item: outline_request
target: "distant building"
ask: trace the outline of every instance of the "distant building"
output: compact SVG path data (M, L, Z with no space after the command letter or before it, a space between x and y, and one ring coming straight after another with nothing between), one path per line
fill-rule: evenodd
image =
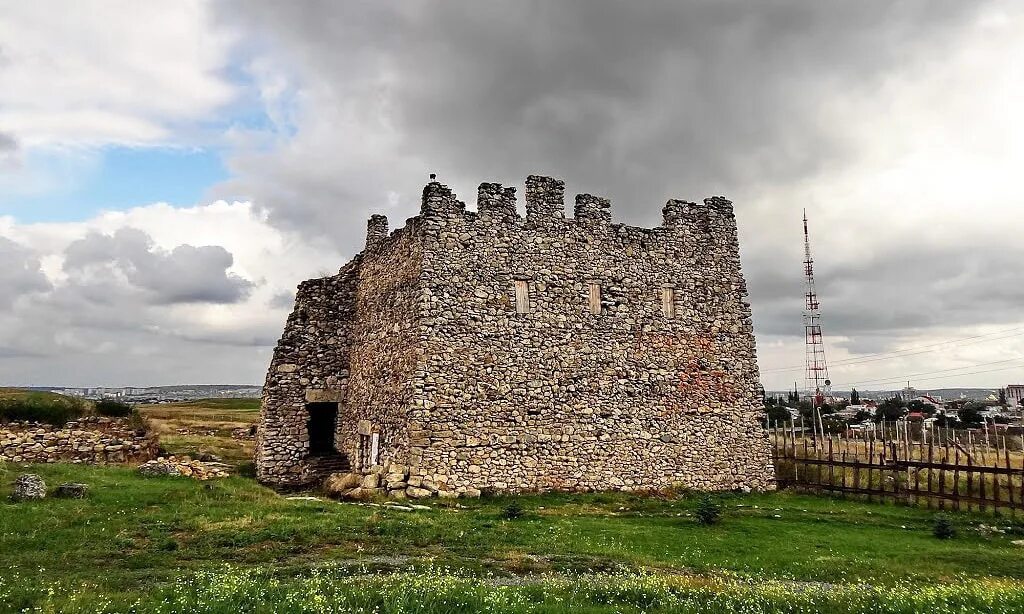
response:
M910 386L909 381L907 386L901 390L899 396L903 401L908 402L913 399L918 397L920 395L919 391L911 386Z
M875 407L864 404L851 404L835 413L846 418L853 418L860 412L874 413Z
M1024 408L1024 384L1010 384L1005 387L1005 395L1008 406L1015 409Z
M914 401L919 401L924 404L933 406L937 412L944 410L944 406L940 399L931 395L926 394L922 394L907 400L907 402Z

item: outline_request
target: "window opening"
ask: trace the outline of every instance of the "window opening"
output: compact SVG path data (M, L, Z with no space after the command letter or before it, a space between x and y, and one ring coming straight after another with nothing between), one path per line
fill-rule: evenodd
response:
M602 311L601 299L602 291L600 284L596 283L589 283L589 302L590 312L595 315L600 315Z
M528 282L524 280L515 280L516 313L530 313L530 303Z

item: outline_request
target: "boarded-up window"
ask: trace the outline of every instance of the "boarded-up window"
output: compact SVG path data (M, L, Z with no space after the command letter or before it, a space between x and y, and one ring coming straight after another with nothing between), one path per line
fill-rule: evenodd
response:
M371 441L370 464L372 465L377 464L379 456L379 433L374 432L371 436Z
M675 314L675 295L674 288L668 287L664 287L661 294L663 315L668 318L674 318Z
M530 303L528 282L524 280L515 280L516 312L519 313L530 313Z
M597 283L589 283L589 307L592 314L598 315L602 313L601 298L601 286Z

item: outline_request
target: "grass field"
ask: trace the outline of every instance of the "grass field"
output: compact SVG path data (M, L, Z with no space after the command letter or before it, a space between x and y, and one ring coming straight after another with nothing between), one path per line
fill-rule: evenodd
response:
M432 501L430 509L406 511L323 500L289 499L240 476L206 484L182 478L140 478L131 469L54 465L30 467L52 484L70 480L88 482L93 490L88 500L47 500L17 504L6 501L10 482L24 467L0 466L0 600L18 608L49 604L57 610L95 611L103 601L124 608L136 599L177 599L189 594L204 601L179 602L182 612L214 598L203 591L231 594L230 586L277 586L265 599L280 600L311 594L314 578L333 578L330 598L355 605L359 583L378 582L377 592L398 591L390 572L401 572L420 579L403 583L414 593L435 582L449 598L461 591L476 605L509 590L534 605L506 611L558 611L556 596L586 610L564 578L593 584L594 593L623 591L630 596L649 589L674 610L686 611L678 599L708 589L709 579L727 571L739 584L719 586L714 590L755 600L795 591L803 595L837 583L836 595L870 594L863 582L902 595L905 587L958 586L1002 599L1016 595L1024 607L1024 549L1012 543L1024 530L1014 522L970 515L955 516L960 535L944 542L931 536L931 514L922 509L871 504L783 493L721 496L725 510L721 524L701 527L689 515L697 502L695 496L650 497L613 494L524 496L515 499L527 512L521 519L505 520L501 512L511 498L460 501L449 508ZM998 524L1004 533L978 530L979 523Z
M55 393L43 391L36 391L19 388L5 387L0 387L0 400L7 399L31 399L58 400L66 398L62 395Z
M219 456L228 464L238 467L251 461L253 449L253 439L241 439L233 436L233 430L251 428L257 421L260 403L259 399L216 398L170 404L144 405L138 407L140 412L159 435L162 447L170 453L197 456L204 453Z

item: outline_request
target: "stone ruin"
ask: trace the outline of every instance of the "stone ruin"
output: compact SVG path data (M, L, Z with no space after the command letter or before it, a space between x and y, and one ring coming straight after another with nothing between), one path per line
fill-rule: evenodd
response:
M302 282L266 376L255 453L258 480L277 487L308 485L340 473L347 488L399 496L474 496L482 491L511 492L536 491L649 490L677 487L707 490L772 489L774 476L767 436L760 424L761 404L752 325L739 258L736 225L731 202L718 196L697 203L669 199L660 226L649 229L612 223L609 200L583 193L575 197L574 218L565 218L562 180L532 175L526 179L525 218L517 212L515 188L485 182L479 186L476 211L469 211L446 186L432 180L423 190L421 212L390 234L385 216L370 216L364 249L334 275Z

